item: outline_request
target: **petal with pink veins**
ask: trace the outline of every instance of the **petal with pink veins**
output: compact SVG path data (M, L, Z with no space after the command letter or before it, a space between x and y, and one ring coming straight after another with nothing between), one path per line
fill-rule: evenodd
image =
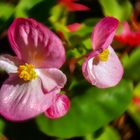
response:
M49 118L54 119L59 118L65 115L69 109L70 107L70 102L67 96L63 94L56 94L55 99L54 97L53 104L45 111L45 115Z
M10 76L8 80L5 81L0 90L0 114L9 120L16 121L21 121L32 118L33 117L43 112L48 108L49 108L52 103L54 97L52 97L56 94L45 94L44 95L43 90L41 87L41 81L40 79L36 79L29 82L24 82L16 76Z
M7 54L3 55L0 55L0 68L8 73L16 73L17 71L18 64L19 66L22 62L16 57L11 56Z
M49 68L51 67L60 68L64 62L65 60L65 51L61 41L56 35L45 26L38 22L33 19L27 18L29 19L22 18L18 18L14 20L14 21L11 25L8 31L8 35L10 43L12 47L12 48L18 57L18 58L23 60L27 63L30 63L36 66L37 67L45 67Z
M97 23L92 33L92 38L91 36L92 42L92 48L95 50L100 50L100 52L101 52L108 47L109 47L109 46L112 42L113 38L115 34L115 32L118 26L118 20L112 17L107 17L103 18L99 23Z
M104 62L100 61L98 63L94 63L94 60L96 56L93 57L93 54L90 58L90 55L87 60L84 62L83 67L83 74L86 79L92 84L98 87L99 88L108 88L117 85L121 79L123 74L123 68L118 57L115 53L111 46L108 48L110 53L107 61Z
M49 69L45 68L47 69L43 68L45 69L36 69L36 71L38 75L41 80L42 86L45 92L51 92L55 90L59 90L59 89L63 88L67 80L65 74L61 71L59 69L53 68L47 68Z

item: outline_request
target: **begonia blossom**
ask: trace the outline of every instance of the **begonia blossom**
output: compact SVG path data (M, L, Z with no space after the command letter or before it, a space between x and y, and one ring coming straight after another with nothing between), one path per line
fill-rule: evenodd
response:
M92 38L91 36L92 42L92 44L93 52L90 53L85 61L82 66L82 71L85 78L88 81L93 85L97 86L99 88L106 88L114 86L121 80L123 73L123 68L118 57L114 51L110 44L111 44L112 41L116 30L118 25L118 20L112 17L105 17L96 25L92 33Z
M71 32L75 32L79 30L81 26L81 24L79 23L74 23L70 24L66 26L69 31Z
M129 22L124 22L123 25L122 32L119 34L115 36L115 39L121 43L126 45L133 46L131 47L136 46L140 45L140 29L136 31L134 31L131 29L129 24L127 23Z
M59 0L59 3L63 5L67 8L67 10L72 12L73 11L87 11L90 9L88 7L82 4L76 3L74 2L78 0Z
M68 97L65 95L60 93L61 88L63 88L66 82L66 78L65 74L61 71L59 69L63 64L65 60L65 51L63 46L59 38L51 31L45 26L31 18L17 18L11 25L8 31L8 35L11 46L16 55L17 56L12 56L7 54L3 55L0 55L0 67L4 70L9 74L9 78L4 82L0 90L0 114L6 118L13 121L20 121L32 118L39 114L44 112L45 115L50 118L57 118L65 115L69 108L70 104Z

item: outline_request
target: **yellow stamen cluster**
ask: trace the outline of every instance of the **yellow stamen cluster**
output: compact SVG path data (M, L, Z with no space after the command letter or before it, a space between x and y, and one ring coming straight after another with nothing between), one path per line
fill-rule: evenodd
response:
M32 64L28 64L26 63L25 65L21 65L19 66L17 71L19 78L23 79L23 80L27 81L37 78L37 73L36 73L33 65Z
M107 61L108 59L109 54L109 50L107 49L106 48L103 52L98 55L101 62L102 61Z

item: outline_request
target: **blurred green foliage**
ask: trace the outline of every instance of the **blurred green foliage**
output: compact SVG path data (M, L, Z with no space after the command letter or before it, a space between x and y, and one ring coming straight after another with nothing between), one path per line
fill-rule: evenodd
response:
M126 81L122 81L119 85L113 88L105 89L98 89L94 87L90 87L86 85L84 81L84 83L80 83L74 87L73 87L72 91L75 94L79 93L78 94L78 95L71 99L71 108L68 114L64 117L57 120L50 120L43 116L38 117L37 119L37 123L40 129L45 133L49 135L54 136L65 138L68 138L76 136L84 136L87 134L91 133L96 130L105 125L109 122L116 118L124 112L130 102L132 95L132 86L131 82Z
M138 106L135 104L131 103L128 109L128 111L131 116L136 123L136 124L140 129L140 106ZM140 83L138 83L135 88L133 92L133 96L135 97L139 97L140 99Z
M1 118L0 121L0 134L2 134L4 130L5 124L3 120Z
M117 131L113 128L108 126L107 128L106 126L104 131L100 136L100 137L96 139L95 137L95 140L110 140L111 137L111 140L120 140L121 139Z
M8 4L0 2L0 11L1 9L0 15L0 19L7 20L14 12L14 6L12 4Z
M138 82L139 80L140 82L140 48L136 48L130 55L126 55L125 58L124 62L125 70L125 77Z
M124 1L118 0L99 0L100 3L103 9L104 15L107 16L111 16L115 17L121 21L123 21L129 19L132 13L132 7L131 3L127 0L122 0Z

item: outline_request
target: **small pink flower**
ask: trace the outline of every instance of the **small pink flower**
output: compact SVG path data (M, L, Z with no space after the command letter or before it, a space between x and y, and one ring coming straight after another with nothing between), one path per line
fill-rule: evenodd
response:
M126 45L133 46L131 47L136 46L140 45L140 30L134 31L131 30L129 24L126 22L123 23L123 28L121 34L115 36L115 39L121 43Z
M96 86L99 88L106 88L114 86L121 80L123 73L123 69L118 57L115 53L113 49L110 45L113 39L115 32L116 29L118 25L118 20L112 17L105 17L96 25L93 32L92 33L92 47L94 51L90 53L88 57L84 63L83 62L82 71L84 76L91 84Z
M65 51L63 46L59 38L45 26L32 19L16 18L8 30L8 36L13 50L18 57L14 57L9 55L0 55L0 67L4 69L9 75L9 78L5 81L0 90L0 114L6 118L10 120L16 121L20 121L28 119L33 117L43 112L50 118L57 118L65 115L69 108L70 104L69 99L64 94L59 94L60 90L66 82L66 76L59 69L65 61ZM51 114L48 112L53 112L54 110L58 110Z
M79 23L74 23L70 24L66 26L70 32L74 32L80 29L81 24Z
M59 0L59 3L63 5L67 8L67 10L72 12L73 11L86 11L90 10L88 7L82 4L75 3L75 1L79 1L77 0Z

